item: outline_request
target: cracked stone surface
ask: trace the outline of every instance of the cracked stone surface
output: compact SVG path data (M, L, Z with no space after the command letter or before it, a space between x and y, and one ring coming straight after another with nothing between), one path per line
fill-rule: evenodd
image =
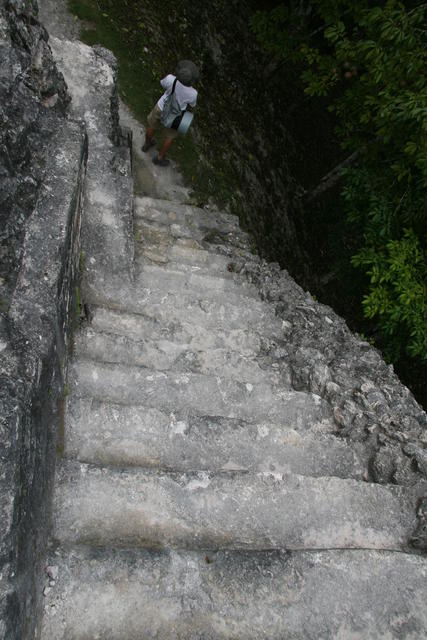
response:
M19 640L34 637L41 598L38 578L46 546L47 498L51 493L55 464L54 443L71 338L71 310L75 305L75 288L79 267L81 211L81 198L87 154L87 140L84 123L69 117L70 94L52 55L46 30L38 20L36 3L19 0L0 0L0 523L0 639Z

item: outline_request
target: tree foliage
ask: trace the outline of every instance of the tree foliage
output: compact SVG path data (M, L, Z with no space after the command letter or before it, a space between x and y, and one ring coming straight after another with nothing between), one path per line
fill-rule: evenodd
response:
M341 0L314 0L310 2L282 2L269 12L257 12L252 21L253 29L265 47L276 59L299 65L306 94L313 96L329 96L331 110L336 114L337 134L344 149L361 152L358 167L343 171L343 207L350 223L362 240L351 262L368 275L368 290L364 292L363 305L366 317L375 318L382 332L389 337L390 355L396 357L403 351L427 359L427 220L426 209L427 167L427 91L426 4L388 0L382 2Z

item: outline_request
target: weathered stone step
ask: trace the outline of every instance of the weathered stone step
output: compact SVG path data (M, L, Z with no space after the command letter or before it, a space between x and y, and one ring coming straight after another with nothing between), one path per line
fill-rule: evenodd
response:
M191 331L185 331L183 327L169 327L172 335L169 341L166 331L156 327L158 335L155 341L141 333L137 339L122 335L96 331L89 326L79 333L74 349L74 357L106 363L145 367L161 371L171 371L197 373L216 375L254 384L266 382L272 385L286 384L279 372L277 363L271 364L271 357L266 356L255 359L260 347L251 353L251 349L259 345L260 341L257 336L249 336L241 332L210 334L190 325ZM211 346L213 342L222 345L221 347ZM207 338L203 340L205 333Z
M260 345L274 341L280 344L284 337L283 322L273 315L268 305L256 303L250 307L236 307L225 302L221 305L216 305L211 301L196 301L190 302L187 296L166 295L159 301L144 303L143 296L139 297L135 294L134 298L122 299L123 307L111 300L111 306L91 306L91 326L96 330L137 338L156 339L167 338L183 342L177 338L181 331L183 335L196 336L198 331L217 336L225 336L217 343L207 335L204 336L206 348L226 346L238 338L240 350L245 342L254 344L254 351L259 352ZM148 293L150 300L155 297ZM232 336L242 336L237 338Z
M167 551L94 550L83 547L54 553L49 561L59 574L55 584L47 590L41 640L86 640L95 638L113 640L157 640L161 639L190 640L327 640L384 640L388 638L418 640L426 636L427 628L427 562L421 557L402 553L353 550L298 552L225 552L207 553Z
M268 382L254 385L216 376L187 373L161 372L141 367L127 367L100 363L81 359L73 363L69 373L69 387L73 397L89 397L102 401L110 401L126 405L143 405L161 410L174 412L185 411L199 415L214 415L233 418L240 418L255 422L264 421L278 421L293 425L299 430L330 416L330 409L318 396L307 393L273 388Z
M233 279L247 261L245 256L235 255L234 259L213 250L211 251L204 249L202 245L192 240L182 239L176 240L167 234L159 240L157 231L150 230L149 234L147 230L141 240L136 243L136 262L140 265L154 263L160 265L167 264L183 271L197 271Z
M196 416L165 413L153 408L101 403L84 398L75 398L67 404L64 456L84 462L107 465L153 467L181 471L204 470L237 470L287 472L316 477L327 476L362 479L368 465L363 453L351 448L345 440L323 431L298 433L291 425L265 423L251 424L243 420L222 418L214 416Z
M328 477L316 478L287 474L236 472L204 472L182 473L151 471L134 468L126 470L94 466L63 459L58 466L53 511L53 538L63 544L89 544L95 546L131 546L155 548L169 546L176 548L203 549L328 549L332 548L401 549L406 547L416 525L416 497L411 489Z
M189 262L180 262L176 260L166 260L162 262L150 259L144 256L138 256L135 261L138 271L141 272L147 267L153 267L157 269L161 269L165 272L172 273L178 273L187 274L191 277L193 274L197 276L207 277L210 279L215 278L225 280L235 284L244 289L249 288L254 294L257 293L251 286L246 278L234 272L232 266L228 269L214 263L206 266L196 265ZM227 264L231 265L230 260ZM217 256L223 258L226 256Z
M246 299L241 296L236 299L231 295L219 295L214 298L205 295L205 291L193 289L190 293L183 291L167 292L157 287L148 288L143 286L105 283L103 287L94 288L87 282L84 288L84 299L90 308L99 306L130 314L141 315L163 322L190 322L213 328L217 326L232 329L243 329L247 328L267 336L283 337L283 329L284 323L275 316L273 307L254 298Z
M158 199L147 197L136 197L134 201L134 213L137 218L141 218L165 225L176 225L191 226L192 228L211 229L217 229L225 233L239 230L239 220L237 216L229 214L216 210L199 208L195 206L178 203L174 201Z
M135 248L137 257L141 255L157 263L176 262L182 265L190 265L208 269L212 272L227 273L231 271L239 271L244 262L259 262L259 258L242 249L229 250L226 255L219 253L207 243L201 242L191 238L175 238L167 228L143 221L136 224L136 234L137 240Z
M163 234L167 233L172 239L185 239L200 243L207 248L211 245L224 245L233 247L237 250L250 251L251 242L248 234L236 226L221 222L211 217L205 217L204 221L196 216L189 215L174 221L174 214L154 211L153 217L149 215L142 217L138 215L138 209L136 209L136 215L134 221L134 227L137 240L142 240L147 230L147 225L152 231L156 230Z
M265 362L274 363L276 351L278 356L282 353L280 349L281 342L276 336L281 334L280 323L273 321L272 326L267 325L266 336L262 337L255 331L248 330L236 323L218 322L218 316L212 317L203 313L190 315L186 313L180 314L178 309L169 314L165 311L159 320L142 315L125 313L101 307L94 307L92 313L90 327L95 331L126 337L135 340L142 340L156 342L169 341L179 345L183 345L194 351L220 349L226 349L231 353L236 352L243 357L252 357L271 353L269 361L266 356Z
M138 264L137 283L144 288L160 288L166 293L182 292L188 294L193 294L197 298L203 297L216 299L220 305L225 296L227 301L237 305L251 304L251 299L260 300L258 290L247 280L233 274L212 274L208 272L184 271L173 267L173 264L165 264L160 266L156 264Z

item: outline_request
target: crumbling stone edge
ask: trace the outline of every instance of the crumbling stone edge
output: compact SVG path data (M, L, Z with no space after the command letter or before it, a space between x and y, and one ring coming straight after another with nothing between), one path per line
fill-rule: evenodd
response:
M75 310L80 258L80 236L83 186L87 159L88 145L84 123L68 119L51 139L44 178L35 207L26 225L23 258L14 293L7 313L0 317L0 438L2 445L0 453L0 517L2 533L0 541L0 639L21 640L36 636L37 615L42 597L37 576L41 575L49 515L49 503L55 467L55 451L59 441L67 370Z
M329 307L318 302L275 263L268 263L263 260L249 260L240 268L248 280L257 286L262 298L274 303L277 316L282 319L285 340L276 350L284 377L293 388L314 393L323 399L336 426L336 435L358 444L363 443L368 452L369 464L366 474L366 481L413 486L419 496L418 511L418 526L411 541L414 549L427 551L427 414L394 373L392 365L387 365L380 352L359 335L351 332L344 320Z

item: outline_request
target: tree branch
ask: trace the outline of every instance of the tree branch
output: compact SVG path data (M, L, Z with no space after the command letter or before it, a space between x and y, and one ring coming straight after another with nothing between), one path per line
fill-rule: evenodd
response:
M336 186L341 179L343 169L356 163L361 155L360 151L356 151L335 167L323 177L315 188L306 194L304 200L305 204L309 204L316 200L326 192Z

